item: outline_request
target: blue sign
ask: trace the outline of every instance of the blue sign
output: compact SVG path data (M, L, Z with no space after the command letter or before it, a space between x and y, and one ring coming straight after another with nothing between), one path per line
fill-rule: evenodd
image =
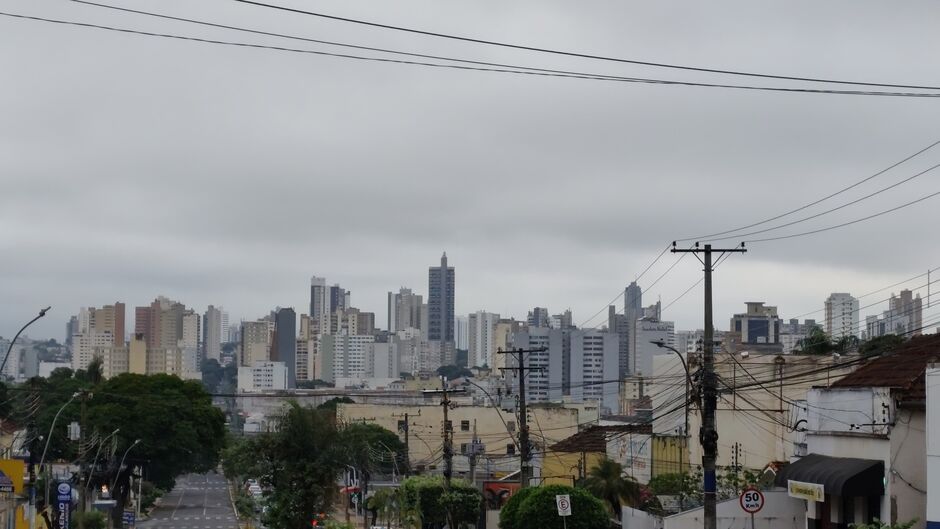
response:
M12 479L0 470L0 492L5 492L10 493L14 492L14 485Z
M70 483L66 482L60 482L57 486L57 512L58 518L57 529L69 529L70 525L70 520L72 493L72 488Z
M125 527L134 527L136 523L136 515L135 511L131 510L123 510L122 520Z

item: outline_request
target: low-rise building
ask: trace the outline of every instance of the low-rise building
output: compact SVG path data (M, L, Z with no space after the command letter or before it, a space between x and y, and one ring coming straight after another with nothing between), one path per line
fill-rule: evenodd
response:
M913 338L890 353L875 359L825 388L810 389L805 405L805 433L807 454L784 468L777 477L777 484L789 487L791 494L806 499L807 527L847 527L853 523L869 523L876 518L892 523L916 520L915 529L923 529L927 518L926 393L926 373L928 364L940 354L940 335Z

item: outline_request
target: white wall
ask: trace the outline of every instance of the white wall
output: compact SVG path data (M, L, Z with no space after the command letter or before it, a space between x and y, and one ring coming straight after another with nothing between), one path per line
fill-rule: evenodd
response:
M763 491L765 498L765 504L761 511L755 515L753 529L804 529L806 525L806 505L805 501L789 497L785 491ZM752 529L750 515L743 511L737 498L719 503L717 507L717 529ZM672 516L663 519L663 529L698 529L703 526L703 509L699 508Z
M940 526L940 367L931 367L927 370L926 377L927 404L926 417L927 493L926 516L929 524L933 523Z

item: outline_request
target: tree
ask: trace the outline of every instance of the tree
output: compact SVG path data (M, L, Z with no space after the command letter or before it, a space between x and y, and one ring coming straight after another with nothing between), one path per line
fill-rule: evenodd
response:
M473 377L473 373L467 368L454 365L446 365L438 368L437 371L438 375L446 377L449 381L459 378Z
M205 387L208 392L216 392L223 379L223 368L217 359L210 358L203 361L201 367L202 377L202 381Z
M322 387L333 387L333 384L319 379L309 380L298 381L296 385L298 389L316 389Z
M523 529L524 526L519 519L518 514L519 509L523 502L534 492L539 489L530 487L520 489L513 494L505 504L500 511L500 516L499 525L501 529Z
M352 399L344 396L345 397L336 397L328 400L317 407L318 410L324 410L333 412L335 414L338 404L342 403L346 403L351 404L355 402Z
M859 353L863 355L870 355L883 354L892 351L905 342L904 337L894 334L890 334L870 339L862 343L859 348Z
M800 348L804 354L827 354L833 352L835 346L832 342L830 336L818 325L813 327L808 337L800 340Z
M390 474L394 471L399 474L405 474L408 469L403 467L407 459L404 444L396 434L378 425L372 424L355 423L345 426L340 432L339 438L346 463L359 469L368 475L374 473Z
M301 407L292 401L277 422L276 431L241 440L226 450L223 465L227 474L239 478L256 478L269 492L266 497L268 511L264 519L265 524L276 529L306 529L315 514L330 511L338 495L336 479L344 467L339 434L327 411Z
M621 516L621 506L623 501L629 506L635 507L640 504L642 490L639 484L631 477L625 475L621 464L609 459L605 459L590 470L584 482L584 487L593 494L606 502L611 512L619 520Z
M443 477L414 476L402 481L400 507L403 513L414 513L412 523L418 520L421 527L440 527L447 523L451 527L458 527L464 524L474 523L478 518L482 500L480 492L473 486L462 480L452 480L450 490L445 490Z
M112 495L122 507L128 499L131 471L136 464L147 464L147 474L150 481L161 489L170 490L179 474L206 472L217 467L225 441L224 414L212 404L212 400L199 381L183 381L174 375L155 375L123 374L97 384L87 402L87 422L92 431L107 432L120 428L116 454L126 454L125 467L118 467L119 461L112 461L108 471L99 476L114 483ZM113 510L115 523L120 523L122 508ZM135 440L141 441L132 446Z
M504 529L511 528L561 529L565 526L569 529L604 529L610 526L610 519L603 501L590 494L587 490L560 485L551 485L534 488L528 492L519 505L513 520L505 520L502 511L500 518L500 527ZM570 495L572 515L563 520L557 513L555 496L564 494ZM507 503L504 510L511 505Z

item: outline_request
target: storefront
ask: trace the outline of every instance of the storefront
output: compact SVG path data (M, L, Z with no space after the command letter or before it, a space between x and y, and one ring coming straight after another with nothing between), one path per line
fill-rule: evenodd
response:
M881 507L885 490L885 462L878 460L833 457L816 454L810 454L783 468L776 477L776 485L787 488L789 496L806 500L807 529L846 529L853 523L867 523L876 518L882 518Z

